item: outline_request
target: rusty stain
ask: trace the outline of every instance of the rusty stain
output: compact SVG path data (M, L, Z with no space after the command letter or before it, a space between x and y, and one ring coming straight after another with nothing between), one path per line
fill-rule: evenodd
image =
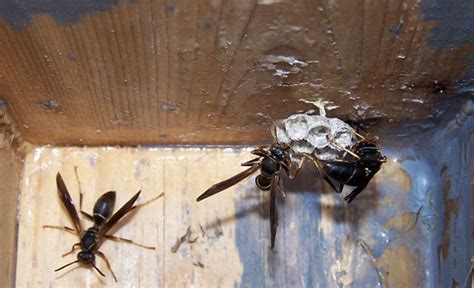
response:
M402 163L400 161L396 161L392 159L392 161L387 161L382 167L377 176L377 177L381 183L396 183L396 185L400 190L408 192L412 190L412 180L409 173L402 167Z
M460 205L460 201L458 198L454 199L449 199L449 194L451 190L451 185L452 185L450 180L446 180L443 185L443 192L444 212L444 216L442 238L442 242L438 249L439 254L440 252L440 257L445 261L448 257L450 244L451 234L451 224L452 216L457 214L459 210Z
M399 232L399 233L404 234L412 230L416 225L417 224L422 207L420 207L418 211L415 213L409 212L411 213L404 213L400 215L393 217L386 223L385 228L386 230L395 229Z
M417 271L423 271L423 261L420 261L420 254L418 250L414 251L409 250L409 248L403 244L395 248L386 249L379 259L378 258L376 263L378 268L379 269L389 272L384 274L384 286L389 287L420 287L422 283L425 283L424 276Z
M441 177L448 174L445 173L448 173L448 168L447 164L444 164L441 169L440 171L440 175L439 173L440 177Z

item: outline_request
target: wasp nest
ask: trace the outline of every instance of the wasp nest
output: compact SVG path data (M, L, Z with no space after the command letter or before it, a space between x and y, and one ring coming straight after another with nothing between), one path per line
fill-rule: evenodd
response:
M343 121L337 118L330 118L326 117L326 110L334 109L334 106L324 107L329 103L320 100L314 101L300 100L304 102L316 105L319 109L319 115L301 114L294 114L285 119L275 121L272 130L273 136L277 142L288 144L296 154L306 153L314 156L321 160L331 160L342 159L346 153L344 148L349 148L355 144L357 140L355 133L352 127ZM299 159L291 159L295 161Z

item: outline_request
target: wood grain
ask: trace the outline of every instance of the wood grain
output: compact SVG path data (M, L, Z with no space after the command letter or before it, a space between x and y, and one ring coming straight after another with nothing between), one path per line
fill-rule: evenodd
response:
M233 219L235 211L234 201L238 195L232 188L227 191L227 197L218 205L198 205L194 200L208 185L241 169L238 163L230 165L247 151L234 153L231 149L213 152L199 149L176 149L56 148L38 148L26 158L20 199L17 280L17 287L46 286L89 287L108 286L117 287L130 286L158 286L187 287L191 284L198 286L231 286L240 276L242 270L237 249L234 242L235 226L231 221L220 224L216 221L219 217ZM114 235L132 239L136 242L157 247L155 252L123 243L106 241L100 249L109 259L119 282L115 283L105 265L99 261L98 266L107 276L103 278L93 271L81 267L69 268L55 274L53 270L75 259L75 255L61 257L78 239L73 235L59 230L43 229L41 225L72 225L57 196L55 174L60 171L76 203L78 203L78 185L73 171L74 165L78 167L82 189L85 193L84 204L85 211L90 211L96 199L103 193L110 190L117 191L117 208L141 188L142 192L139 204L165 191L164 197L141 208L116 229ZM172 249L178 239L186 233L189 226L192 231L189 237L173 254Z
M15 284L15 279L17 251L17 209L20 179L22 167L21 162L23 153L27 150L22 148L22 138L15 130L10 119L6 114L4 106L0 105L0 200L0 230L2 233L2 239L0 242L0 257L3 261L0 261L0 278L6 287L13 287Z
M419 287L440 281L463 281L470 257L467 253L449 254L463 267L440 275L439 265L444 263L429 243L438 243L442 232L437 226L442 220L442 200L426 204L441 191L441 186L430 183L424 175L436 175L440 173L414 175L412 171L431 171L424 161L413 161L411 148L401 151L387 150L388 161L363 193L350 205L345 204L341 195L323 187L315 168L302 171L294 181L284 183L287 196L279 201L279 226L274 250L270 250L269 203L269 195L257 189L252 177L221 193L198 203L194 200L211 185L242 171L241 162L252 158L248 149L148 148L69 148L41 147L26 155L21 186L18 220L19 225L16 287L56 286L61 287L122 287L127 286L160 287L302 287L361 286ZM123 243L106 241L100 250L108 256L119 282L115 283L103 263L99 261L98 266L106 274L105 278L85 267L71 267L55 274L53 270L75 259L74 255L61 257L77 240L76 236L62 231L43 229L42 225L72 225L56 194L55 174L61 172L74 200L78 201L78 185L75 179L74 166L78 167L86 212L90 211L95 200L106 191L117 190L117 206L125 202L138 190L142 190L140 204L164 191L164 197L140 209L115 229L114 235L157 247L154 252ZM469 215L460 213L452 219L452 225L469 228ZM460 228L463 238L451 233L451 241L465 241L471 234ZM470 197L465 190L455 190L463 200ZM460 201L463 209L468 209L470 201Z
M111 144L133 145L142 144L243 144L269 141L269 118L278 119L311 107L297 100L301 98L325 98L340 106L332 115L352 119L383 118L387 120L423 119L435 111L439 102L449 97L464 80L468 81L469 54L474 52L472 42L454 44L448 47L430 43L446 19L464 19L454 31L463 37L447 37L446 42L451 39L473 39L461 31L473 18L458 18L473 5L468 3L444 10L443 18L436 20L422 8L428 1L342 1L224 1L176 1L140 0L133 1L78 2L59 4L51 8L49 3L25 4L21 13L8 6L0 16L0 87L9 111L27 140L34 143L90 145Z
M0 278L5 287L13 287L15 282L15 277L17 242L17 223L16 219L17 211L17 206L18 186L20 179L20 169L19 159L11 150L2 148L0 151L0 183L2 183L0 186L0 217L1 221L0 226L0 231L2 231L2 241L0 241L0 256L2 260L0 263Z

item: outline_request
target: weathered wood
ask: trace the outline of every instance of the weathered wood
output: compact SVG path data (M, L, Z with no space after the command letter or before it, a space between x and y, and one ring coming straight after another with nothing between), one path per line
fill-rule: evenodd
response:
M21 167L21 156L19 152L19 137L13 130L10 119L5 114L4 107L0 107L0 201L0 229L1 233L0 250L0 278L6 287L13 287L15 283L15 274L17 251L17 201L19 190Z
M380 285L394 287L418 287L438 283L463 282L468 271L469 256L461 250L469 241L468 225L470 196L463 187L470 185L465 177L458 178L458 163L441 170L444 161L429 166L424 160L413 161L413 149L385 150L389 160L363 193L350 205L344 203L342 194L333 193L328 187L321 187L321 180L314 169L304 170L293 182L285 182L287 197L279 202L279 226L274 250L270 249L270 229L268 221L268 193L257 190L252 176L230 189L196 204L195 198L211 185L243 170L239 163L252 158L248 149L146 148L63 148L45 147L36 149L25 158L18 218L19 224L17 273L17 287L47 286L82 287L118 286L189 287L250 287L330 287L335 285L368 287ZM88 212L99 195L110 190L117 190L117 205L121 205L138 190L142 189L141 203L165 191L165 197L140 209L116 230L115 235L158 247L154 252L123 243L105 242L101 249L108 257L120 282L116 283L100 260L97 265L107 276L103 278L93 271L81 267L69 268L56 274L53 270L75 259L74 255L60 258L77 240L76 236L60 231L43 229L42 225L72 225L56 194L55 174L60 171L74 199L78 204L78 188L73 170L77 166L85 195L84 208ZM453 186L443 194L443 186L436 182L441 172L444 181L453 178ZM459 209L450 211L443 199L446 194ZM451 213L449 225L443 226L444 213ZM439 258L437 246L442 245L446 259ZM454 270L453 261L459 265ZM458 186L454 179L461 179Z
M26 158L20 199L17 280L18 287L33 286L100 286L104 285L121 287L130 285L187 287L191 284L199 286L230 286L240 277L242 270L235 242L235 225L234 220L235 208L234 201L240 195L231 189L221 201L199 205L194 200L211 183L228 176L240 169L238 161L245 154L230 149L215 151L196 149L157 149L75 148L38 148ZM103 193L110 190L117 191L117 209L138 190L143 190L139 202L143 202L165 191L164 197L140 209L119 226L114 235L132 239L139 243L156 246L156 252L125 244L106 241L100 250L107 256L120 282L115 283L105 265L99 259L98 266L107 276L103 278L92 270L76 267L56 273L53 270L75 259L75 255L61 257L77 240L76 236L59 230L43 229L41 225L72 225L58 198L55 180L56 173L60 171L78 207L78 186L74 173L73 166L77 166L84 194L84 209L90 212L95 200ZM189 226L192 233L173 254L172 249L178 239L186 233ZM226 219L220 224L218 218ZM196 240L192 244L187 240Z
M27 140L37 143L76 144L132 144L208 143L215 144L254 143L270 140L269 118L283 118L301 109L307 110L311 108L297 99L322 97L340 106L334 113L341 117L357 119L380 118L398 120L424 118L464 80L469 81L470 53L474 52L472 27L473 1L459 1L449 7L449 1L416 0L402 1L275 1L271 0L239 1L141 1L91 1L24 3L5 1L0 2L0 89L10 112Z
M0 278L5 287L12 287L14 286L16 262L17 240L17 224L16 220L17 208L18 186L20 178L20 167L18 159L11 150L5 149L0 149L0 220L0 230L2 234L2 241L0 241L0 257L3 261L0 261Z

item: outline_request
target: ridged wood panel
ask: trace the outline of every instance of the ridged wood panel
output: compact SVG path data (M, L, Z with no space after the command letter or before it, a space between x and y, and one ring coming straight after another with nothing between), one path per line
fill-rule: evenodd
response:
M148 148L63 148L49 147L37 148L26 156L22 178L18 219L19 226L16 277L16 287L121 287L128 286L151 287L329 287L336 285L366 287L376 286L407 287L429 286L433 283L465 283L470 256L463 250L469 244L469 193L463 187L469 187L470 181L458 175L455 165L443 170L443 186L437 182L440 167L415 158L412 150L389 149L387 144L385 152L389 160L357 199L349 205L342 198L348 191L336 195L321 179L314 168L302 171L294 181L285 181L286 198L279 196L279 224L274 251L270 249L268 193L258 190L252 177L221 193L199 203L194 200L211 185L243 170L239 164L252 158L248 149ZM77 165L84 197L84 209L90 212L96 199L109 189L117 191L116 210L141 188L140 204L164 191L164 197L141 208L118 224L113 235L132 239L141 244L156 246L155 252L124 243L106 242L99 248L108 258L119 280L116 284L103 262L97 259L97 265L106 275L105 279L91 269L74 265L57 273L53 270L76 259L74 254L61 258L78 240L77 236L62 231L42 228L45 224L71 226L71 222L57 195L55 175L61 173L77 206L79 195L74 169ZM446 188L450 178L459 179L459 184ZM183 237L184 242L177 248L177 240ZM86 228L92 223L83 220Z
M312 107L297 101L301 98L312 99L321 97L341 107L331 115L347 119L383 119L388 120L421 119L438 116L437 103L451 95L461 84L473 77L468 72L474 47L472 43L472 1L458 1L453 5L429 0L385 1L290 1L280 0L236 1L164 1L152 0L120 1L111 0L66 2L48 1L0 2L0 97L6 101L8 109L26 139L34 143L77 144L242 144L269 141L270 118L277 119Z
M0 231L2 231L2 241L0 241L0 256L2 260L0 263L0 278L5 287L12 287L14 283L14 279L16 266L17 248L17 199L19 187L21 167L19 163L19 158L9 149L0 148L0 183L2 183L0 186Z

